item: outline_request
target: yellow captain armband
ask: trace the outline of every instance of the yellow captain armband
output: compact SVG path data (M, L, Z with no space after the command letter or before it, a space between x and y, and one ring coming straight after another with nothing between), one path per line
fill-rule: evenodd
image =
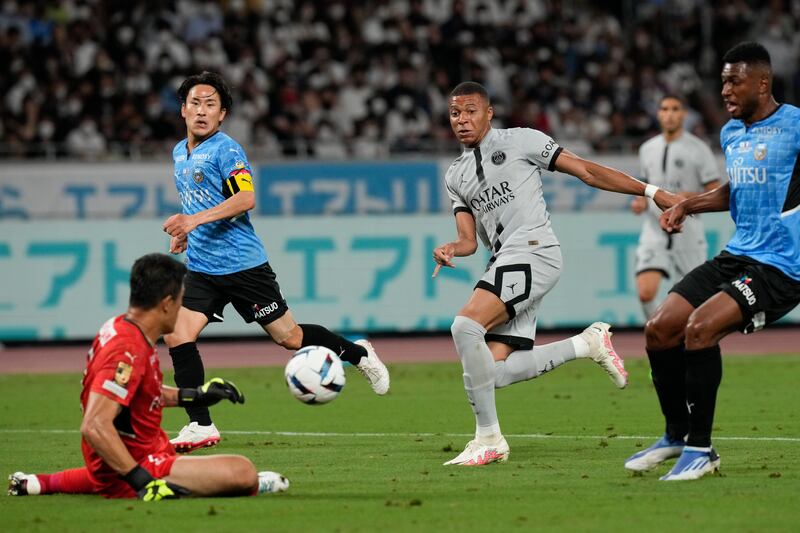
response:
M230 173L228 177L223 183L222 192L226 199L241 191L254 191L253 179L250 173L247 169L243 168L241 169L237 169Z

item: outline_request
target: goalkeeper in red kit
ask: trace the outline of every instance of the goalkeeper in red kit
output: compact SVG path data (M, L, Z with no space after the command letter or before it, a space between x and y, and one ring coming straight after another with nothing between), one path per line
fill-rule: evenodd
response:
M178 456L161 426L162 408L191 405L211 406L223 400L244 404L244 397L233 383L216 377L197 388L176 388L163 386L156 346L158 338L172 331L182 302L185 266L163 254L150 254L140 258L134 263L131 274L129 307L126 313L108 320L102 327L89 350L81 397L83 416L81 427L84 467L48 474L28 474L17 472L9 476L9 494L18 496L60 493L95 493L110 498L139 498L148 502L187 496L233 496L282 491L288 489L288 480L275 472L258 472L248 458L236 455L215 455L200 457Z

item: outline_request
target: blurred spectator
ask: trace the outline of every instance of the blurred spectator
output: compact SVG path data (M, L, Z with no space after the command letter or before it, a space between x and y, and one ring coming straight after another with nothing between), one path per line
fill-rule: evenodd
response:
M69 132L66 138L66 144L68 152L72 155L84 158L95 158L103 154L106 148L106 142L103 136L98 130L94 119L87 115L83 117L78 126Z
M252 153L337 159L385 157L392 153L449 151L456 148L447 131L447 93L459 82L470 78L485 84L492 94L497 125L536 127L554 135L559 141L590 150L634 150L641 140L653 134L654 105L665 92L682 92L696 110L693 131L715 134L725 117L718 105L720 55L737 40L759 39L773 54L777 95L790 101L798 96L798 77L800 4L796 1L653 0L603 4L581 0L568 2L539 0L378 0L374 2L291 0L191 0L123 2L119 0L7 0L0 6L0 156L162 157L182 133L175 87L187 74L209 68L227 76L235 92L233 110L224 124Z

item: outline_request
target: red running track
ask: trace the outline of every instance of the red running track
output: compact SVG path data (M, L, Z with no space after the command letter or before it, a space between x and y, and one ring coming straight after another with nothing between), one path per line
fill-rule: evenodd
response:
M25 373L83 372L89 342L84 345L56 345L9 347L0 350L0 374ZM282 366L287 360L288 352L264 337L263 341L254 340L206 341L200 340L199 345L206 368L225 368L271 366ZM380 337L372 341L382 360L387 363L458 361L452 341L448 336L425 337L413 336ZM723 355L748 354L800 354L800 328L787 328L781 327L751 335L733 334L722 341ZM626 331L615 334L613 341L616 349L624 357L637 358L645 356L644 339L642 331ZM536 344L546 344L566 337L570 333L563 332L558 334L544 333L537 336ZM171 369L172 365L165 346L159 345L163 369Z

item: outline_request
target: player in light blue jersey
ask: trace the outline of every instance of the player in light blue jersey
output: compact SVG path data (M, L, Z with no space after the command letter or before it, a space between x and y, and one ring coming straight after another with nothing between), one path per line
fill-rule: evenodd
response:
M777 103L772 96L772 74L769 53L759 44L750 42L737 45L726 53L722 73L722 98L732 118L721 131L721 144L726 160L728 182L715 190L687 199L662 214L660 224L668 232L680 231L688 215L705 212L730 210L736 229L731 240L719 255L693 270L676 285L646 327L645 334L654 383L666 422L666 434L652 446L630 457L624 465L631 471L649 470L668 458L678 457L678 461L662 480L696 479L719 468L720 460L712 446L711 437L717 391L723 374L719 341L736 330L752 333L781 318L800 302L800 108Z
M182 203L183 212L169 217L162 227L171 237L170 248L171 253L187 252L188 272L185 282L185 294L174 332L165 337L175 370L175 382L180 387L197 387L204 383L204 367L195 341L208 322L222 322L224 309L230 302L246 322L256 322L280 345L292 351L310 345L326 346L356 367L367 379L376 394L387 394L390 374L366 339L351 342L319 325L296 323L282 295L265 250L250 221L248 211L255 206L254 184L250 165L241 146L219 128L231 108L232 99L225 81L217 74L204 72L187 78L178 91L181 102L181 114L187 125L187 138L179 142L173 150L175 184ZM191 421L172 442L178 452L188 452L198 448L216 445L220 439L219 432L212 422L207 407L186 407Z

